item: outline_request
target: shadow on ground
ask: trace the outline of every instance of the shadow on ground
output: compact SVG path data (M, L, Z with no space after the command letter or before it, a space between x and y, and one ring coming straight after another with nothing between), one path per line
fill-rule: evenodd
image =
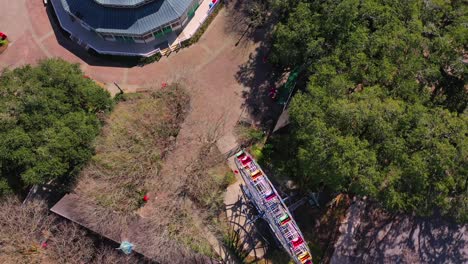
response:
M82 47L75 42L70 39L70 34L61 28L57 17L55 13L51 4L48 4L46 9L47 15L49 19L58 43L63 47L69 51L89 65L96 66L119 67L128 68L133 67L138 65L140 58L138 57L116 56L110 56L100 55L96 53L91 50L87 51Z
M247 50L247 47L253 43L257 46L256 51L249 53L249 59L241 65L235 75L236 80L245 88L242 95L245 100L243 107L255 124L268 130L272 128L282 110L283 106L277 104L274 100L270 98L269 93L272 88L278 88L284 76L282 72L275 69L268 61L270 49L269 45L274 24L274 21L269 21L260 27L253 27L249 26L245 11L245 1L233 1L226 4L226 10L227 22L224 30L229 34L234 34L238 39L234 45L239 51Z
M279 89L284 79L284 74L277 71L268 63L268 54L269 48L264 45L260 45L256 50L256 52L249 55L249 60L240 66L236 74L236 80L246 88L243 93L243 96L245 100L244 105L245 108L251 116L256 124L260 124L265 128L272 129L284 106L279 104L271 98L269 94L272 89Z
M287 263L290 258L277 242L268 225L262 218L257 218L258 214L255 208L244 196L239 195L236 202L226 206L226 210L230 210L231 214L228 218L229 228L228 237L224 239L226 250L229 250L231 255L237 258L235 261L239 263L257 263L259 260L267 258L273 261L271 263Z
M457 224L438 216L427 218L418 217L410 215L391 213L385 211L373 203L362 200L357 200L349 207L347 218L340 227L341 236L338 240L331 263L467 263L468 259L467 243L468 239L467 225Z
M227 10L227 21L225 29L226 33L233 34L238 36L238 40L235 45L238 46L247 45L248 41L253 41L255 43L263 42L265 39L263 33L257 34L260 32L272 32L274 24L274 21L267 21L260 27L255 28L249 25L249 21L247 11L248 6L247 5L248 1L225 1L225 6Z

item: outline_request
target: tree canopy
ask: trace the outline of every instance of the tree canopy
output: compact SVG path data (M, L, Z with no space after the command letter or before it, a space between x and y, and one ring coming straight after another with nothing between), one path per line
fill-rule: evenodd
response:
M99 132L100 122L97 115L110 110L113 104L109 93L96 85L94 81L83 77L83 73L77 64L71 64L59 59L44 60L36 67L28 65L17 69L4 71L0 78L0 195L20 190L28 185L44 183L60 177L66 177L76 172L92 155L91 143Z
M467 70L466 53L468 30L466 26L467 8L463 1L375 0L366 1L344 0L340 1L300 1L289 5L289 9L275 29L272 51L273 62L285 68L302 66L310 77L307 87L295 96L289 108L292 125L287 145L279 140L273 140L272 149L287 152L292 158L276 166L295 178L303 188L316 190L324 187L334 192L345 192L370 196L391 209L429 215L436 210L468 222L468 118L466 110L468 97L465 75Z

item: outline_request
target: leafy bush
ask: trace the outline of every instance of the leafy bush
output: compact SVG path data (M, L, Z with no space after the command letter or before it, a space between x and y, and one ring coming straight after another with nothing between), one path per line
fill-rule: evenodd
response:
M160 60L162 56L161 53L158 52L153 55L149 57L141 57L139 61L141 65L152 64L150 63L156 62Z
M251 126L252 125L240 123L235 128L235 132L237 136L239 141L244 145L248 145L256 143L262 140L265 136L262 130L259 129Z
M260 144L255 144L250 148L250 152L253 157L257 160L262 160L263 158L263 151L262 146L258 145Z
M59 59L50 59L41 62L35 68L29 65L13 70L6 70L0 78L0 195L14 190L19 191L30 185L43 183L60 178L64 179L74 175L91 156L93 151L91 144L98 132L101 124L98 116L111 110L113 103L109 93L98 86L92 80L84 78L78 64L71 64Z
M229 252L231 256L235 258L234 262L239 263L249 263L251 262L247 261L248 257L248 253L244 248L242 241L242 240L246 238L241 238L239 234L235 231L231 229L227 231L228 232L223 234L223 239L222 237L223 243L224 245Z

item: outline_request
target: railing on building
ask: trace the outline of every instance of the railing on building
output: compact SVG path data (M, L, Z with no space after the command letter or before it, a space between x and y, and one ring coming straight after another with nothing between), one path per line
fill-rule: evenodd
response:
M178 43L180 46L181 48L181 43L187 40L191 39L204 23L212 13L222 0L217 0L211 7L208 11L206 16L204 16L202 20L198 23L196 28L192 33L187 36L181 37L183 38L178 38Z
M169 43L167 48L172 52L166 52L167 55L182 48L182 42L191 38L198 31L200 27L206 20L216 7L222 0L217 0L211 7L201 21L197 25L194 31L189 34L189 36L184 36L181 38L176 38L175 42ZM138 54L116 51L104 50L97 48L92 44L86 43L86 49L92 49L99 53L104 54L114 55L121 56L135 56ZM140 53L137 55L144 57L149 57L158 53L164 56L162 51L167 49L158 48L147 53ZM72 14L67 12L70 17L75 21L79 21L82 26L89 31L95 31L81 20L76 14ZM73 35L73 32L71 32L64 27L61 20L61 17L57 15L60 24L62 28L70 34L70 38L75 41L81 39ZM164 27L160 27L162 32L166 34L168 33L167 25ZM107 38L102 36L107 34L105 33L98 33L102 38L107 40ZM198 0L194 6L199 6L201 0ZM171 22L167 24L170 26L176 22ZM116 37L112 35L114 42ZM147 33L146 35L150 34L155 35L152 33ZM132 36L128 36L128 37L132 38ZM80 45L83 43L79 43ZM54 1L51 2L54 3Z
M162 49L157 49L145 54L141 54L141 56L145 57L149 57L158 53L159 53L163 56L169 56L170 53L178 51L182 47L182 43L187 40L191 39L204 23L212 13L222 0L217 0L216 2L212 3L212 4L208 11L206 16L204 16L202 20L197 24L197 26L193 32L187 36L183 36L182 38L177 38L174 43L169 44L168 48ZM103 51L95 48L91 46L87 46L92 48L95 50L99 53L106 53L112 55L128 55L128 54L117 52L113 52ZM198 4L197 7L199 6Z

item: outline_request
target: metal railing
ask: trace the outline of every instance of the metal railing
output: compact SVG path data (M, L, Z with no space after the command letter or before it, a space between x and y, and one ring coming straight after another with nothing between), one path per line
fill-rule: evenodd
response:
M243 179L248 193L248 197L257 209L262 217L269 225L279 242L288 253L294 260L297 264L307 263L311 263L311 259L311 254L306 242L304 241L304 237L293 218L288 208L284 203L274 186L261 168L247 152L242 150L236 154L235 163L239 172ZM244 157L249 161L244 164L239 158L240 156ZM288 218L288 222L284 223L281 220L284 215ZM306 257L301 261L298 256L310 256L309 258Z

